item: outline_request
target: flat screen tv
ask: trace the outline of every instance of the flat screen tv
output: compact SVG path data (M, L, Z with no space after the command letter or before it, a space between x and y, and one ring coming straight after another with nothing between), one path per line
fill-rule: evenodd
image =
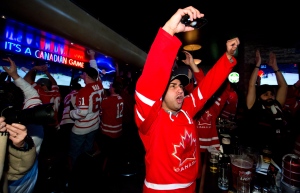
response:
M278 67L282 73L288 85L292 85L298 81L299 79L299 65L296 63L280 63L279 62ZM277 83L276 76L273 70L269 65L265 64L261 64L260 68L261 76L261 84L278 85Z
M72 71L77 69L73 69L66 65L62 65L57 63L53 63L45 61L38 61L41 64L47 64L48 66L48 70L53 77L56 81L58 85L67 86L69 86L72 78ZM19 76L23 78L30 69L36 64L37 60L34 60L30 58L16 55L10 55L9 57L14 61L17 66L17 71L19 75ZM0 64L0 72L4 72L4 70L2 66L9 66L8 62L1 61ZM35 80L36 81L40 78L46 77L46 75L45 74L41 72L37 72Z

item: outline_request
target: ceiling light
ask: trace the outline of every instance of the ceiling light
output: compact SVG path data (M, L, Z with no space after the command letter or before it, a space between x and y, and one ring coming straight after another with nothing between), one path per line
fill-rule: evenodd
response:
M190 44L183 47L183 49L187 51L193 51L201 49L202 46L198 44Z

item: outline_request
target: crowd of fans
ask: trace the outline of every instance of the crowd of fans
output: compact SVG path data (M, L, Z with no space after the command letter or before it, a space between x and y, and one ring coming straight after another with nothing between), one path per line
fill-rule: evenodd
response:
M192 26L186 26L180 22L181 17L187 14L194 19L204 17L202 13L193 7L187 7L176 12L158 32L157 36L149 52L142 74L136 82L132 80L129 73L122 77L117 64L114 80L107 91L103 86L93 50L87 50L91 61L86 64L81 75L72 79L68 94L63 96L57 83L48 70L48 65L38 65L29 70L23 79L17 72L17 66L11 58L4 58L10 64L1 75L1 110L3 111L13 106L13 113L43 105L51 105L51 112L46 108L42 109L46 115L30 122L12 122L2 113L0 119L0 166L1 192L46 192L43 182L47 179L47 164L51 165L51 161L58 160L65 166L69 185L72 189L72 173L77 166L79 155L86 154L92 157L98 154L103 154L105 158L101 166L104 172L109 161L119 159L116 155L123 143L123 136L133 131L139 135L145 151L145 171L144 192L166 191L170 190L186 192L194 192L197 187L196 181L201 178L201 154L211 147L219 149L221 145L219 132L217 125L220 118L237 123L236 132L243 146L250 146L260 150L266 146L274 150L273 159L279 165L283 155L290 153L300 154L299 132L296 125L300 114L300 81L289 87L277 65L276 54L271 51L268 64L274 71L278 85L274 87L269 85L260 85L258 72L261 64L260 50L255 51L256 63L250 78L245 100L239 100L237 84L230 82L227 78L237 62L235 54L240 43L238 37L227 40L226 51L206 74L196 65L190 52L184 51L186 58L181 61L188 67L188 74L177 74L174 65L181 43L174 34L194 30ZM45 77L34 82L37 72L44 73ZM79 77L84 81L84 88L78 82Z

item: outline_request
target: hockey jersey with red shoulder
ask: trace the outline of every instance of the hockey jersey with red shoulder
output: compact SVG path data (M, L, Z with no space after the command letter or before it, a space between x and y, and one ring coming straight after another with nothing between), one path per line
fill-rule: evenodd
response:
M216 123L219 116L226 102L229 95L229 93L230 87L227 85L226 89L218 96L210 99L204 108L200 111L200 115L196 116L196 118L195 122L198 133L199 144L200 150L201 152L205 152L208 147L214 147L217 149L221 148L220 147L220 142Z
M59 121L58 114L60 103L61 97L58 85L52 85L51 90L46 92L36 83L32 83L34 84L32 85L37 91L43 104L53 103L54 115L54 119L55 121L52 125L56 127L60 126L59 125Z

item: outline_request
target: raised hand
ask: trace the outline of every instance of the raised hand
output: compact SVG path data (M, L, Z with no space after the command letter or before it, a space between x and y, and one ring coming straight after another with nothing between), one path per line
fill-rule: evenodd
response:
M3 66L3 68L7 73L7 74L13 78L14 80L19 77L18 73L17 72L17 67L14 61L12 60L10 60L12 59L8 57L7 59L3 59L3 60L8 62L10 63L10 67L8 68L7 66Z
M256 61L256 65L258 68L261 64L261 58L260 51L258 50L256 50L255 61Z
M192 55L188 52L187 51L183 51L186 56L186 59L181 61L187 65L193 65L194 64L194 60Z
M176 13L167 21L163 27L164 30L171 35L173 35L177 33L190 31L194 30L194 28L189 26L187 26L182 23L181 24L181 19L184 15L188 14L192 22L194 19L204 17L204 15L203 13L199 13L201 12L195 8L191 6L190 6L183 9L178 9Z
M239 38L236 37L236 38L231 39L227 41L226 45L227 49L226 54L228 58L228 59L232 59L230 58L235 54L240 43Z
M87 54L89 55L91 60L94 59L95 59L95 51L90 49L91 50L87 50Z
M278 70L277 62L276 58L276 54L272 52L270 52L269 57L269 61L268 65L272 67L274 70Z

